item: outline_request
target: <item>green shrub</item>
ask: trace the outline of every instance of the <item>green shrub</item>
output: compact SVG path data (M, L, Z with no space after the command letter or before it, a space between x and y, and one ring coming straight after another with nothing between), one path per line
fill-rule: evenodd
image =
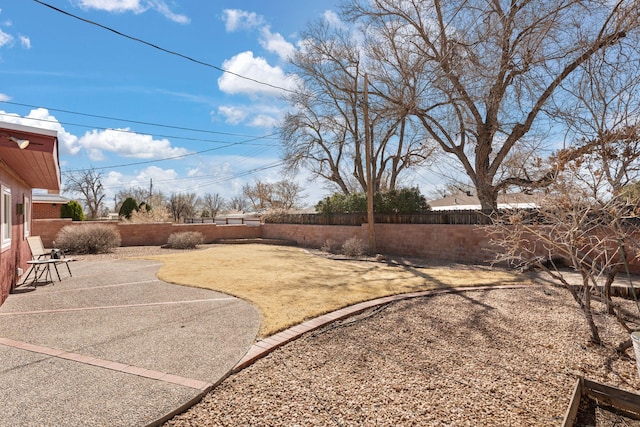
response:
M374 198L374 210L381 213L412 214L430 210L425 198L420 192L418 188L403 188L399 190L392 190L376 194Z
M73 254L94 254L111 252L115 247L119 247L121 242L121 237L116 227L103 224L83 224L78 226L66 226L59 232L56 238L56 246L66 252Z
M425 198L420 192L418 188L403 188L399 190L392 190L385 192L379 192L374 195L374 212L379 213L412 214L430 210ZM363 193L354 193L347 195L340 193L336 193L318 202L316 206L316 211L324 215L367 212L367 196Z
M127 197L122 204L119 210L119 216L130 220L132 212L139 210L138 202L132 197Z
M357 258L365 253L365 249L362 240L356 237L352 237L343 243L342 249L342 253L346 256L352 258Z
M367 201L365 193L352 193L348 195L345 195L341 193L334 193L334 194L318 202L315 209L320 213L326 215L346 213L350 213L367 212Z
M166 247L176 249L194 249L200 244L204 243L204 236L199 232L178 232L170 235L168 239Z
M82 206L77 201L73 200L61 206L61 218L70 218L74 221L84 221L84 214Z

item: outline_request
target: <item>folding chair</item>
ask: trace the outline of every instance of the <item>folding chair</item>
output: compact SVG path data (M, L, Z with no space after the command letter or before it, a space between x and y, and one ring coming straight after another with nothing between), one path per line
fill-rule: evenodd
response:
M26 283L29 277L33 274L33 283L36 287L39 279L44 275L46 280L53 283L53 279L51 273L50 266L53 265L59 282L61 279L57 266L59 264L65 264L67 268L69 275L72 276L72 274L68 263L75 260L74 259L65 257L62 251L54 250L50 252L47 252L44 247L40 236L28 236L27 241L32 254L32 260L26 262L33 267L23 282ZM60 258L53 258L52 253L57 253Z

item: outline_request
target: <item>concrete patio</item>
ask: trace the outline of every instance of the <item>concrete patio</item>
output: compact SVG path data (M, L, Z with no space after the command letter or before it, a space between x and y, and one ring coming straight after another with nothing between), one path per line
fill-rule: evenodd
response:
M246 302L217 292L168 284L156 279L155 274L161 263L142 260L89 260L71 263L72 277L61 269L62 281L36 286L20 286L0 308L0 349L3 414L0 418L0 426L60 425L71 426L128 426L153 424L196 399L226 376L252 345L258 330L260 317L257 310Z

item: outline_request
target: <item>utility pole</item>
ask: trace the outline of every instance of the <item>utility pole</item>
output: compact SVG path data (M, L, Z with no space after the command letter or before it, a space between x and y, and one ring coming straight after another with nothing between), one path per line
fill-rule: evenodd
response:
M376 249L374 215L372 171L372 144L371 140L369 119L368 100L368 77L366 73L364 76L364 104L363 108L365 133L365 148L366 170L367 192L367 217L369 236L369 249L370 255L376 255Z
M149 192L149 196L147 204L148 203L150 203L151 199L153 193L152 192L153 189L152 178L150 178Z

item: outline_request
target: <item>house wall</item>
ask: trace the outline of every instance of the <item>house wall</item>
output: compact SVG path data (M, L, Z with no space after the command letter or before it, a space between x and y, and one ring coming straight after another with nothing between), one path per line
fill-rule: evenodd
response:
M20 278L17 274L17 269L21 267L26 274L28 265L27 261L31 259L30 252L24 233L24 215L18 215L16 205L19 203L24 203L25 196L31 199L31 189L18 178L14 177L10 170L0 166L0 183L10 189L11 195L12 233L11 245L5 249L0 249L0 305L8 296L10 291L19 282Z
M62 204L58 203L33 203L33 219L57 219L61 217L61 210Z

